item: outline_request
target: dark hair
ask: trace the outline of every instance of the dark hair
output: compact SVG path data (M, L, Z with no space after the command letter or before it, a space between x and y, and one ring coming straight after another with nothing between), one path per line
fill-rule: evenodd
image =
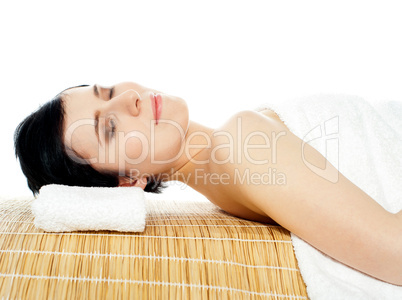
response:
M62 137L63 133L63 126L65 113L63 104L62 93L61 93L45 104L22 121L15 130L14 139L15 155L19 159L22 170L27 179L28 186L34 195L38 194L41 187L48 184L60 184L72 186L99 187L117 187L119 183L118 174L97 171L91 165L79 163L70 158L65 149ZM156 180L148 176L148 181L144 191L160 194L165 187L166 187L162 181Z

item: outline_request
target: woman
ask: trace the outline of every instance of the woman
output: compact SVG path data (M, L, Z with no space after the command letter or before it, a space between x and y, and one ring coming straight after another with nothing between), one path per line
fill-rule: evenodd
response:
M209 200L228 212L239 217L266 223L278 223L323 252L345 264L386 282L402 285L402 241L394 238L402 234L402 215L388 212L340 173L337 183L332 183L312 172L303 162L301 152L301 140L291 132L272 110L238 112L217 129L209 128L190 120L187 106L184 100L134 83L124 82L111 87L94 86L80 86L67 89L22 122L16 130L15 139L16 152L31 189L36 194L42 185L54 183L71 185L94 186L137 186L151 192L160 192L165 181L180 180L206 196ZM329 165L329 172L338 172L320 153L308 144L304 144L304 158L314 165Z

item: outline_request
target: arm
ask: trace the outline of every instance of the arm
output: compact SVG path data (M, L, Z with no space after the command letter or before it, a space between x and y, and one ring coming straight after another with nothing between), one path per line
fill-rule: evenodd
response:
M340 173L339 180L335 183L330 182L311 171L303 162L301 153L302 141L290 132L277 143L278 162L270 166L285 174L287 181L285 185L275 185L265 188L251 187L255 196L250 201L277 222L323 252L343 263L379 279L395 284L402 285L402 214L390 214L364 192ZM324 166L328 164L328 172L339 172L320 153L308 144L304 144L304 158L315 166ZM270 114L269 109L266 113Z

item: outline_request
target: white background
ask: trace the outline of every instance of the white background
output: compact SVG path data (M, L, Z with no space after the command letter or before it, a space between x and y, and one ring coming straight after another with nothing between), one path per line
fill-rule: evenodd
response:
M133 81L181 97L187 101L191 119L211 127L221 125L231 114L244 109L253 109L261 103L320 93L342 93L360 96L369 101L402 100L402 10L399 2L381 1L218 1L77 1L3 1L0 5L0 54L1 98L0 195L30 195L25 179L14 156L13 132L22 119L65 88L76 85L97 83L109 85L121 81ZM185 193L192 193L188 187Z

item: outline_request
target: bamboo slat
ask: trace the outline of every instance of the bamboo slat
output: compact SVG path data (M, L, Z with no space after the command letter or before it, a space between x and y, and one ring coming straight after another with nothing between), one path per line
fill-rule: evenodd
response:
M300 274L288 231L279 226L270 226L233 217L209 202L163 201L159 199L147 199L147 219L145 232L139 233L129 233L113 231L84 231L64 233L47 233L35 227L30 205L34 199L0 199L0 299L225 299L308 299L305 285Z

